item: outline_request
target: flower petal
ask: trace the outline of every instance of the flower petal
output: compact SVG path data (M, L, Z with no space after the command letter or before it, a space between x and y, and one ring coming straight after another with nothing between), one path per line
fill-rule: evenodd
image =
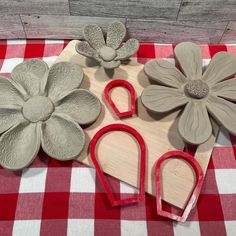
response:
M128 58L134 54L135 53L136 53L139 48L139 41L135 39L130 39L125 43L123 44L121 48L120 48L115 52L117 52L117 56L116 56L115 60L123 60Z
M61 99L57 103L60 105L55 108L55 112L60 113L64 113L68 115L74 120L80 124L83 125L85 124L89 124L95 121L98 117L101 111L101 104L99 100L95 95L88 91L83 89L76 89L78 90L74 90L66 95Z
M100 63L102 67L104 67L106 69L113 69L119 67L121 63L120 61L112 61L108 62L104 61L100 61L102 62Z
M37 59L32 59L21 63L14 68L11 74L11 78L22 86L29 95L32 96L37 95L42 92L41 85L46 83L48 72L49 69L47 64L41 60Z
M206 105L208 110L213 117L218 123L224 127L231 133L235 135L236 135L236 104L234 104L224 99L211 95L209 97Z
M20 123L14 126L3 134L0 139L0 162L2 166L8 169L15 170L21 169L29 165L35 158L39 150L40 146L40 127L39 123L33 123L23 122L25 123Z
M102 30L101 29L98 25L94 24L90 24L90 25L85 26L84 31L83 30L85 40L90 44L90 46L97 50L101 49L104 45L105 47L105 42Z
M201 79L202 75L202 55L201 50L196 44L189 42L184 42L179 44L175 47L174 52L175 56L181 67L185 75L190 79Z
M154 85L150 85L144 89L142 94L141 96L141 100L144 106L148 109L154 112L166 112L174 109L178 107L182 106L188 102L188 99L180 89L171 88L162 86Z
M183 112L180 117L178 125L179 132L183 139L187 142L193 144L200 144L208 140L212 133L212 127L205 104L203 102L197 101L199 102L191 101L185 106L185 108Z
M50 156L58 160L67 161L65 160L70 160L79 155L83 148L85 144L85 136L83 131L81 127L67 116L60 114L54 115L42 125L42 147L45 152Z
M153 80L161 84L166 85L172 87L179 88L186 82L186 78L185 77L173 64L168 62L168 61L161 59L152 59L146 63L144 67L144 71L148 77L149 77Z
M23 121L25 120L23 116L21 111L22 107L17 105L0 105L0 133L2 133L9 129L10 128L14 125L18 123L20 122L18 121Z
M12 79L8 79L3 77L0 77L0 105L13 104L23 104L24 101L23 96L19 90L15 85L16 85Z
M76 43L76 51L80 54L87 57L92 58L98 61L102 61L101 60L98 56L97 51L91 47L88 43L88 42L83 41Z
M117 49L121 44L123 41L126 35L126 28L125 26L122 22L118 21L114 21L109 25L107 33L106 44L108 47L112 47L113 49Z
M211 86L223 80L228 78L236 73L236 57L233 55L227 52L220 52L215 54L203 75L203 80L204 80L209 84L207 85Z
M47 84L45 90L48 94L49 97L54 101L61 97L63 92L65 94L74 89L79 87L82 81L83 77L83 71L79 65L74 63L66 62L61 62L55 64L51 67L49 72Z
M211 91L214 95L228 99L232 101L236 101L236 78L232 78L234 79L229 79L225 81L215 84L211 89Z

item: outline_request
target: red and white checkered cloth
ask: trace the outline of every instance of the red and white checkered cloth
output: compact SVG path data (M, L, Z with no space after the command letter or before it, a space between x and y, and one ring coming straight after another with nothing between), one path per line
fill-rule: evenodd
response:
M39 152L38 156L31 166L17 173L13 173L4 169L0 169L0 236L15 235L13 236L55 235L59 236L69 235L124 236L148 235L169 236L201 235L206 236L236 235L236 137L229 136L227 132L221 130L215 146L198 203L191 213L186 223L177 223L161 217L156 214L156 207L155 198L146 194L145 201L135 205L111 208L103 188L94 170L76 162L60 162L49 158L43 151ZM50 65L54 62L67 43L66 41L30 40L18 40L16 41L0 41L0 75L7 76L16 65L27 59L36 57L41 58ZM137 60L142 63L151 58L167 58L173 62L173 45L147 44L142 44L137 54ZM204 64L208 63L210 58L218 51L229 51L236 55L236 45L205 45L201 47L203 51ZM126 185L110 178L115 192L129 194L133 191Z

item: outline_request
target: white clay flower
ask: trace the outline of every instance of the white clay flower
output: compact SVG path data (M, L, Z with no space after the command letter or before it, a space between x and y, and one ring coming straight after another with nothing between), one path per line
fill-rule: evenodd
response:
M100 114L101 106L100 102L97 97L88 91L83 89L78 89L83 78L83 72L79 65L67 62L62 62L55 64L49 69L46 63L38 59L33 59L20 64L14 68L9 79L0 77L0 133L2 133L0 140L0 162L3 167L14 170L21 169L30 164L36 156L41 146L48 155L59 160L69 160L79 155L85 144L85 138L84 133L80 125L88 124L94 122Z
M119 22L120 21L115 21L109 25L106 38L106 41L105 41L102 30L99 26L95 24L87 25L84 29L84 37L86 41L81 41L76 45L76 49L78 53L87 57L95 59L100 65L106 69L113 69L120 66L122 60L126 60L138 50L139 44L138 40L134 39L130 39L125 43L121 46L122 43L126 35L126 28L123 23Z
M151 111L156 112L167 112L179 107L184 108L178 122L178 129L180 134L185 141L194 144L199 144L205 142L212 135L212 125L208 113L221 125L225 127L231 134L236 134L236 104L231 103L236 101L236 79L227 79L236 73L236 57L230 53L222 52L215 54L210 63L204 72L202 70L202 64L201 49L196 45L192 43L182 43L177 45L174 51L176 58L180 65L182 73L172 64L163 59L156 59L148 61L144 68L145 73L152 79L161 85L151 85L144 89L141 98L145 107Z

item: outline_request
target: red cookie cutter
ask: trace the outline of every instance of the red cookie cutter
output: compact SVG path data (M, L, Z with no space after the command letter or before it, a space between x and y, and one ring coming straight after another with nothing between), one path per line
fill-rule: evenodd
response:
M124 80L113 80L107 84L104 90L104 94L105 98L111 107L114 111L116 115L120 118L128 117L134 115L136 112L136 97L134 87L128 81ZM123 87L129 90L130 94L131 102L131 107L129 111L121 112L119 110L115 104L110 96L110 91L115 87Z
M193 206L199 195L203 182L204 177L203 172L199 164L194 158L193 156L185 152L181 151L171 151L166 153L157 161L156 166L156 170L155 174L156 180L156 201L157 213L160 215L177 221L184 222L187 218ZM168 212L162 209L161 188L160 184L161 182L161 177L160 170L161 164L166 160L171 158L179 158L183 159L189 163L193 168L196 174L196 182L188 201L187 202L183 211L183 214L180 216L170 212Z
M146 155L146 148L144 140L140 134L133 128L127 125L123 124L112 124L104 127L97 132L93 138L90 143L90 155L98 175L106 191L109 200L112 206L124 205L133 203L144 200L145 194L145 177ZM97 142L103 135L112 131L123 131L128 133L132 135L137 141L139 143L141 156L140 172L139 189L140 187L139 192L136 196L125 199L120 199L116 200L113 195L105 176L97 160L95 152Z

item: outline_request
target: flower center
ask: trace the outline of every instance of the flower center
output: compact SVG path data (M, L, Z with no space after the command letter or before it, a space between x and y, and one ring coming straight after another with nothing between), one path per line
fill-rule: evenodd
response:
M187 94L188 95L193 98L199 99L203 98L207 96L209 92L209 88L207 84L201 80L191 80L185 85L184 89Z
M115 58L117 54L115 50L114 49L110 47L105 46L101 48L99 52L100 57L105 61L111 61Z
M48 119L51 115L54 110L54 106L52 102L49 98L41 96L36 96L32 97L24 103L22 113L23 111L23 116L28 120L32 122L44 121Z

